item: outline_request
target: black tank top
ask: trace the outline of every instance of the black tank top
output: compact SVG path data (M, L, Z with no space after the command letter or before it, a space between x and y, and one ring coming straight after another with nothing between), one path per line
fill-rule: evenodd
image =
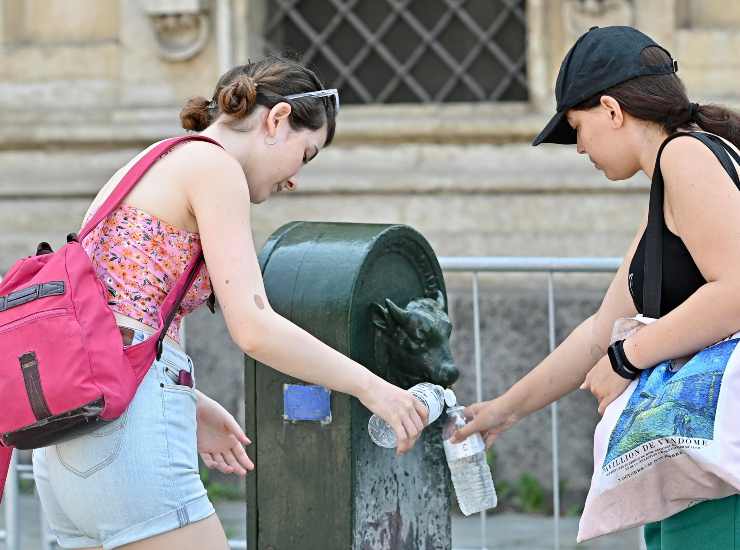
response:
M660 315L664 316L682 303L706 282L680 237L671 232L663 222L663 237L662 242L663 252ZM628 279L629 290L638 313L643 313L643 290L645 245L646 235L643 233L630 264ZM715 154L723 147L716 143L706 144ZM730 174L732 179L735 174Z

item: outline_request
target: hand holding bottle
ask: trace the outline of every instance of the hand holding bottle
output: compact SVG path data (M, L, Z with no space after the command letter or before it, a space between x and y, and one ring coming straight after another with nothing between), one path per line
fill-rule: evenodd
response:
M429 382L423 382L413 386L407 390L410 394L416 397L423 405L426 413L424 420L425 426L432 423L441 415L446 401L450 400L453 405L456 398L451 390ZM386 448L393 448L397 446L397 440L391 426L378 415L373 415L370 419L368 425L368 430L370 437L376 445Z
M516 416L507 406L501 397L493 400L472 404L464 409L465 417L471 420L454 434L450 440L454 443L459 443L463 441L473 433L479 432L484 439L486 448L490 448L495 440L499 435L513 426L519 420Z
M401 455L412 449L427 422L427 409L418 399L408 392L378 377L374 377L370 387L365 390L360 400L369 410L380 417L392 427L397 439L397 454Z
M461 431L466 425L463 407L454 406L447 409L448 419L442 434L445 453L457 499L461 510L466 516L497 506L497 497L486 455L484 442L480 434L476 431L456 442L452 438L453 434L459 435Z

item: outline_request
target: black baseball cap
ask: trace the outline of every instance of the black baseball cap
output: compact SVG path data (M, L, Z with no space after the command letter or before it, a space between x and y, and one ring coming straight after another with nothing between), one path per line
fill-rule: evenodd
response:
M593 27L579 38L566 55L560 67L555 87L556 101L556 113L531 144L535 146L543 143L576 144L576 132L569 125L565 115L569 109L611 87L636 77L650 75L671 74L677 72L677 65L668 52L643 33L632 27L626 26L611 26L607 27ZM669 63L654 65L646 65L641 62L641 54L646 47L661 47L671 59Z

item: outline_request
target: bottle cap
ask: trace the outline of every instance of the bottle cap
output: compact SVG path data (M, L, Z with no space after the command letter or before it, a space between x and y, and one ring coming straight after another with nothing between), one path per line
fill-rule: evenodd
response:
M454 406L452 407L448 407L445 412L449 416L459 416L459 417L464 419L465 417L464 413L465 407L463 406Z
M456 395L452 389L448 388L444 390L444 397L445 403L448 408L454 407L457 403Z

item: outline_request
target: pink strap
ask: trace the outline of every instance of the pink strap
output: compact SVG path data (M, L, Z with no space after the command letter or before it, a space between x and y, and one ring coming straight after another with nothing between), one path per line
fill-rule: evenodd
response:
M155 146L138 161L124 176L103 204L99 207L94 215L82 229L78 235L79 243L102 221L114 211L125 197L135 186L156 161L178 144L188 141L204 141L222 147L218 142L205 136L197 135L188 135L165 140ZM187 267L168 294L160 308L160 326L156 334L158 338L165 329L163 319L169 319L173 312L179 304L187 290L197 274L203 261L202 251L199 255L194 255Z
M167 330L173 319L177 309L180 303L196 277L204 260L202 251L197 255L193 255L188 265L185 269L182 276L178 280L165 298L158 311L158 315L159 323L157 332L153 335L157 338L157 353L156 358L159 359L162 351L163 333Z
M114 211L125 197L135 186L156 161L176 145L186 141L202 141L209 142L221 147L219 143L207 137L199 135L188 135L165 140L154 147L145 155L129 170L106 200L98 209L95 214L81 230L77 237L80 242L104 219Z
M4 493L4 489L11 460L12 456L13 448L5 447L0 444L0 502L2 502L2 498Z

